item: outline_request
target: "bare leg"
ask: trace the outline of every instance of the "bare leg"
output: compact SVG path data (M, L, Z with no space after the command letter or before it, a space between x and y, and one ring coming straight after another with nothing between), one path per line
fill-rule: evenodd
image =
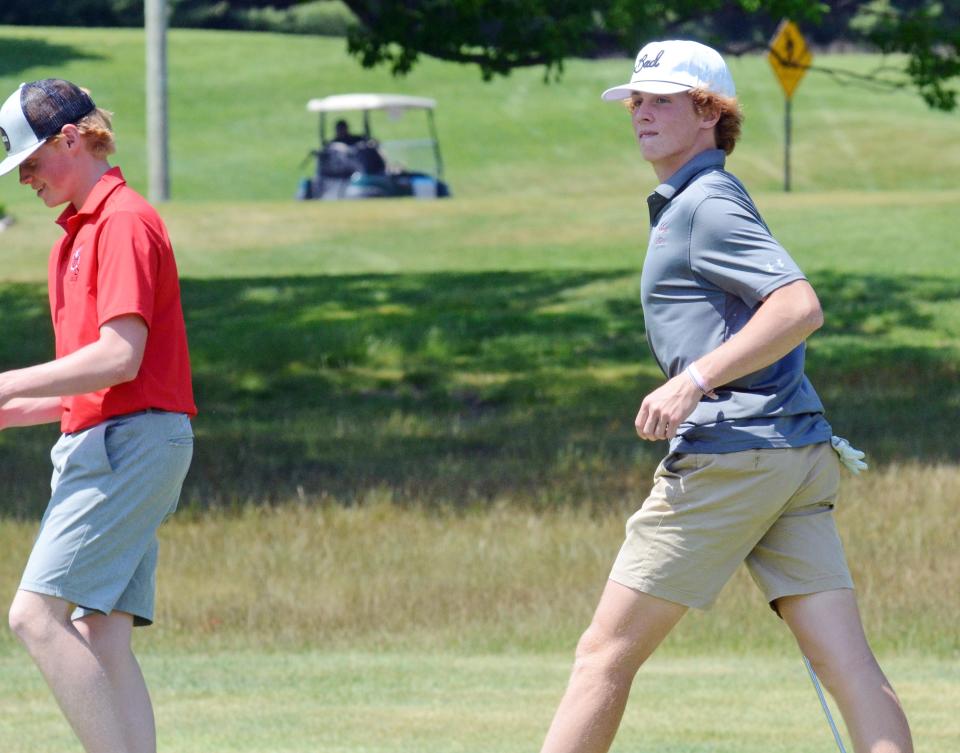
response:
M155 723L151 701L140 667L131 649L133 619L131 615L120 612L114 612L109 615L91 615L76 621L76 627L105 670L113 688L113 703L122 724L126 750L130 753L156 753Z
M11 606L9 618L11 628L24 644L46 680L64 714L87 753L128 753L120 718L115 703L115 694L106 669L71 622L72 605L61 599L19 589Z
M785 597L777 601L778 609L795 636L801 649L810 661L822 682L836 701L852 739L856 753L912 753L913 747L908 723L897 696L878 664L867 642L862 626L854 592L845 589L800 596Z
M580 640L570 681L544 742L542 753L605 753L609 748L618 729L634 677L638 669L686 612L687 607L638 592L612 581L608 581L591 624Z

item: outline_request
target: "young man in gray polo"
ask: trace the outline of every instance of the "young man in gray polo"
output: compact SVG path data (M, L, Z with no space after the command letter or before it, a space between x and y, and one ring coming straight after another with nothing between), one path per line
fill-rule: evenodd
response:
M543 753L602 753L612 744L635 673L690 607L708 608L739 564L744 561L771 606L781 615L840 708L857 753L908 753L913 750L908 724L894 691L876 662L864 636L852 583L831 513L838 489L840 461L858 471L862 454L832 435L820 400L804 373L804 340L823 323L818 297L790 256L771 235L742 184L722 168L740 133L741 116L729 70L718 52L692 41L648 43L638 54L630 82L604 91L605 100L626 100L643 157L650 162L660 183L648 200L651 230L641 280L643 310L650 348L668 380L643 399L634 425L641 439L670 441L669 453L657 469L649 497L627 523L627 533L593 619L579 642L572 677L543 745Z

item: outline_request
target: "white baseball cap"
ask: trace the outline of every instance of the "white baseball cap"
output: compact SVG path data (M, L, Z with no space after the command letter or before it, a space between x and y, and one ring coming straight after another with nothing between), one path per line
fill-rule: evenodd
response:
M50 137L56 135L65 124L77 122L95 109L95 105L87 93L72 83L59 79L45 79L23 84L0 106L0 138L8 156L0 163L0 176L13 170L40 148Z
M736 93L734 83L728 67L719 53L713 49L697 42L684 40L671 40L648 43L640 50L636 58L630 82L605 90L602 95L603 100L620 100L628 98L636 91L654 94L672 94L699 88L727 97L734 97Z

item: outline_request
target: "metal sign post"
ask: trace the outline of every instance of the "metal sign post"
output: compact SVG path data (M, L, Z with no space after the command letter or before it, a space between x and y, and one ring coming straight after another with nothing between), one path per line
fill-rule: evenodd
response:
M770 41L768 59L785 93L785 140L784 163L784 190L789 192L791 183L790 156L792 121L791 105L794 91L810 66L813 57L799 28L790 20L784 19Z
M784 191L789 193L791 184L791 169L790 159L791 137L792 113L791 114L792 98L786 96L785 101L785 117L784 128L785 132L784 145Z

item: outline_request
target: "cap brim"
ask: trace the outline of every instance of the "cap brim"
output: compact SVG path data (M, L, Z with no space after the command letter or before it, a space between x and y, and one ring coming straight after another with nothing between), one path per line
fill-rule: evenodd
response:
M603 100L612 101L625 99L630 97L635 93L666 94L673 94L690 91L693 87L672 82L658 81L640 81L638 82L630 82L608 89L601 95Z
M40 148L45 142L41 141L16 153L8 156L0 163L0 176L7 174L19 166L24 161Z

